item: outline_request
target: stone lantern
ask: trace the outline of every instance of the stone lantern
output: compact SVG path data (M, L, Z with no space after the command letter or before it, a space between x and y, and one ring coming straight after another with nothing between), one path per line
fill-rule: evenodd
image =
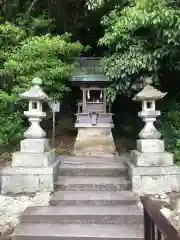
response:
M179 191L180 169L173 164L173 154L165 151L165 146L164 141L161 137L161 135L155 127L154 123L157 117L160 116L160 111L156 110L156 100L162 99L166 94L159 91L152 86L151 87L152 82L150 78L146 79L144 88L135 96L133 100L142 102L142 111L137 115L142 118L145 123L144 127L141 131L139 135L140 138L137 141L137 149L131 151L131 156L125 158L126 163L128 167L128 172L130 176L132 183L132 188L138 195L149 194L166 195L163 193L168 193L174 191Z
M25 131L24 135L25 139L21 141L20 146L20 151L14 152L12 155L12 165L5 168L2 172L2 193L4 194L8 192L16 193L25 192L53 191L54 189L54 181L56 176L57 168L59 164L59 161L55 161L55 150L50 147L49 139L45 138L46 134L44 130L41 128L40 123L46 115L43 111L42 107L43 101L48 100L48 97L39 86L43 82L38 78L34 78L32 82L34 86L24 93L19 95L20 97L29 101L29 110L24 112L24 115L27 116L30 123L30 127Z
M39 85L43 84L42 83L42 80L38 78L34 78L32 82L35 85L32 87L26 92L22 94L20 94L20 97L29 101L29 107L28 111L26 111L25 110L24 115L28 117L29 121L31 124L27 131L24 133L24 137L27 138L34 139L38 139L42 138L46 136L46 134L42 128L41 129L40 123L42 119L42 118L46 117L46 113L44 113L42 109L42 105L43 101L48 100L48 96L43 92Z
M139 137L143 139L158 139L162 136L161 135L156 128L155 129L154 122L155 122L157 117L160 116L160 111L157 111L156 108L156 100L162 99L167 93L163 93L160 91L159 91L149 84L152 82L150 78L149 78L145 80L145 87L135 96L133 100L142 102L142 111L138 113L138 116L142 118L145 123L145 125L141 132L139 133Z
M160 111L156 111L156 100L162 99L167 93L163 93L159 91L149 84L153 83L150 78L147 78L145 82L144 88L135 96L133 100L142 102L142 111L138 113L138 116L142 118L145 123L144 127L139 134L140 139L137 140L137 150L132 151L133 160L137 166L153 166L173 165L173 158L172 154L165 152L164 141L160 139L161 135L159 131L155 128L154 123L159 115L160 117Z

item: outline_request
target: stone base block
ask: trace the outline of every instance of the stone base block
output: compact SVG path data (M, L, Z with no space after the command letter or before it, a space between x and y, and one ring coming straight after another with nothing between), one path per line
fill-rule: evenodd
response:
M44 191L50 192L54 190L54 181L55 181L57 177L60 160L56 160L51 166L47 167L31 167L27 168L23 167L7 167L2 170L2 181L1 192L2 194L13 193L17 194L18 193L27 193L42 192L46 192Z
M156 166L150 167L145 167L135 166L135 165L130 157L126 157L125 161L128 167L128 171L130 178L132 181L132 185L133 191L139 194L161 194L170 192L174 191L176 192L180 192L180 167L174 165L172 166L154 167Z
M25 152L28 153L26 152L30 153L28 152L35 153L41 153L50 151L50 146L49 139L43 138L41 139L25 139L20 142L20 146L21 152Z
M55 157L55 151L53 148L51 151L42 153L18 152L14 152L12 155L12 167L47 167L51 165L54 161Z
M173 165L173 154L167 152L161 153L143 153L136 150L132 150L131 153L132 160L136 166L169 166Z
M78 130L78 134L75 142L74 149L74 154L77 155L103 155L109 156L109 155L113 156L116 152L116 149L113 138L110 128L105 128L91 127L89 128L79 128Z
M148 153L163 153L165 150L164 144L164 140L154 139L141 139L137 140L137 149L139 152Z

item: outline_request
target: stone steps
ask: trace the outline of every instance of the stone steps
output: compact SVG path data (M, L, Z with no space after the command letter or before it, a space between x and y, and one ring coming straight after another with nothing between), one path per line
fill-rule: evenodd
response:
M117 163L109 164L105 164L103 167L102 164L77 164L71 163L73 164L67 163L63 163L59 168L59 175L62 176L97 176L101 177L105 176L110 177L121 176L125 176L127 173L127 168L123 164Z
M102 156L81 156L83 155L76 156L72 156L62 155L57 158L63 162L61 163L77 163L94 164L103 164L110 163L108 164L115 163L122 163L123 165L124 156L120 156L120 157L117 155L105 157L101 155Z
M134 194L130 191L79 191L56 191L52 196L50 202L50 204L54 206L57 205L98 205L96 206L103 205L122 205L120 206L129 205L134 205L138 202Z
M59 239L66 240L85 240L83 239L90 240L116 240L114 239L123 240L143 240L143 225L135 224L137 225L124 225L102 224L91 224L93 225L85 224L48 224L40 223L30 224L22 223L18 225L13 235L12 236L12 240L61 240Z
M56 190L53 194L50 201L50 206L46 207L28 207L20 217L20 223L17 227L12 237L12 240L59 240L57 239L67 240L143 240L143 215L142 211L137 205L137 198L131 191L131 183L128 179L127 170L122 158L112 157L103 158L79 157L66 157L62 156L61 163L58 171L59 176L55 184Z
M143 222L142 211L134 205L130 206L74 206L59 206L37 207L29 207L21 216L21 223L49 223L53 224L60 223L73 223L88 224L86 223L93 224L142 224Z
M65 158L64 161L62 157L62 162L59 168L59 175L62 176L97 176L101 177L105 176L110 177L122 176L127 175L127 166L121 161L116 157L106 158L107 159L102 158L98 158L82 157L82 156L78 158L76 157L71 158L73 157Z
M70 176L62 176L58 178L58 179L55 183L56 189L60 190L75 191L119 191L130 190L131 188L131 182L124 177L101 177L81 176L74 176L76 177Z

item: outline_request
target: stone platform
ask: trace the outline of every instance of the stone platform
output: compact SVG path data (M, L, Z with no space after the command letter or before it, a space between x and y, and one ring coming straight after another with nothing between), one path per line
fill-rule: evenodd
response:
M179 192L180 190L180 167L176 166L177 165L156 166L151 165L149 166L138 166L134 163L134 159L129 155L125 155L125 161L128 167L129 176L132 181L132 187L133 191L139 194L156 194L172 192L172 191Z
M54 190L54 183L56 179L57 175L57 170L60 163L60 161L57 157L56 159L51 165L47 166L37 166L37 164L33 166L9 166L3 169L1 173L2 177L1 184L1 192L2 194L11 193L32 193L44 191L50 192ZM36 158L36 159L38 163L38 159Z
M173 164L173 154L170 153L165 151L165 145L164 140L158 139L139 139L135 142L137 142L137 150L131 150L131 157L133 162L136 166L140 166L142 167L147 166L151 167L155 166L159 167L160 166L172 166Z
M111 126L109 127L105 125L106 126L92 127L83 127L81 123L81 127L75 126L78 127L78 132L74 147L74 152L73 150L74 155L78 155L99 156L103 155L104 156L111 156L115 154L116 154L116 149L113 138L111 130Z
M136 150L132 150L131 152L131 156L133 161L136 166L140 166L142 167L147 166L151 167L155 166L159 167L160 166L172 166L173 164L173 154L172 154L168 152L140 152Z
M47 152L21 152L23 151L14 152L12 155L12 167L47 167L53 164L55 157L55 150L53 149Z

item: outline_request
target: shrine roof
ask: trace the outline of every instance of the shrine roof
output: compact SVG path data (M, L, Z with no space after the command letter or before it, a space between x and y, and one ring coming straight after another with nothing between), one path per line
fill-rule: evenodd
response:
M73 82L108 82L109 80L109 78L102 74L103 75L97 74L85 74L81 73L83 74L77 74L70 77L70 81Z
M104 76L102 68L100 64L101 58L77 58L79 59L75 59L75 66L69 81L74 82L108 82L109 80L109 79L105 74Z

